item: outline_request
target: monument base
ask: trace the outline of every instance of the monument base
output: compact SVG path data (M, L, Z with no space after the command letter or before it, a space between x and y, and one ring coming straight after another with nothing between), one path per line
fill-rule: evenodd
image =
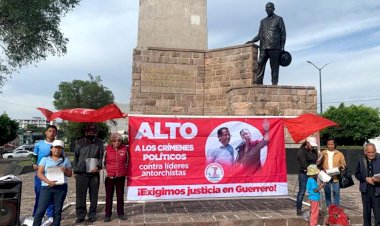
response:
M316 112L317 102L317 94L315 87L270 85L251 85L257 71L257 60L258 46L249 44L210 50L206 51L185 49L151 48L134 50L134 56L132 82L132 95L130 103L131 113L144 114L167 115L236 116L297 116L303 113Z
M297 116L304 113L316 113L316 97L317 93L314 87L302 86L256 85L251 85L251 86L232 88L227 92L228 106L228 114L235 116L253 116Z

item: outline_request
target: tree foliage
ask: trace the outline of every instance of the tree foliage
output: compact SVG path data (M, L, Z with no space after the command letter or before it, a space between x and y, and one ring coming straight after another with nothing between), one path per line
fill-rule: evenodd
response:
M0 115L0 146L1 146L13 140L17 137L18 125L18 124L15 120L11 120L6 113L2 113L4 114Z
M326 141L328 137L335 138L337 143L343 145L362 145L365 140L375 137L380 135L380 121L379 110L375 108L368 107L363 105L355 106L356 105L345 106L342 102L338 108L334 107L330 107L323 113L323 117L327 118L337 123L339 127L330 127L326 129L321 132L322 139Z
M54 100L53 105L59 110L63 109L78 108L85 108L98 109L109 104L113 103L114 99L113 93L106 87L102 85L100 76L92 76L90 73L89 76L90 80L86 81L80 80L74 80L71 82L63 82L59 84L58 90L54 94Z
M67 51L66 46L68 39L64 37L59 28L61 17L78 5L80 0L0 0L0 44L2 51L0 65L0 89L8 75L22 67L33 64L45 59L49 55L64 55Z
M114 95L108 88L103 86L100 76L92 76L90 73L89 76L90 80L85 81L81 80L74 80L71 82L64 82L60 83L58 89L54 94L54 99L53 103L57 110L67 109L78 108L83 108L98 109L114 102ZM65 136L69 140L74 140L80 138L83 134L85 123L63 122L60 126L64 132ZM103 139L107 136L109 127L104 123L98 123L98 131L99 129L98 137Z

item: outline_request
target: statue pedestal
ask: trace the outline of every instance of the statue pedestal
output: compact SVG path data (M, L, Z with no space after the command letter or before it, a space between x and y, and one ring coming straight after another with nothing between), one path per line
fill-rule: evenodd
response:
M268 116L297 116L304 113L316 113L317 100L316 96L317 92L314 87L302 86L295 86L251 85L251 86L232 88L227 92L228 106L228 115L240 115L257 116L261 115Z
M132 82L131 113L146 114L193 115L218 116L297 116L303 113L311 112L316 113L317 107L317 93L314 87L294 86L251 85L257 70L257 56L258 50L256 45L241 45L205 51L182 49L154 48L142 49L135 49L134 56Z

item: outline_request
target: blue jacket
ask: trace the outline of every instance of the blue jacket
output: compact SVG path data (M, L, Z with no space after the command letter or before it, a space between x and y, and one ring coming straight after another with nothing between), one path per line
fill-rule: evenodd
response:
M363 157L359 159L357 164L355 176L360 182L359 190L363 193L365 193L367 190L367 183L365 178L368 177L367 166L367 159L365 155L364 157ZM376 174L380 173L380 154L377 153L374 159L373 160L373 173ZM380 183L375 183L375 191L376 195L380 195Z

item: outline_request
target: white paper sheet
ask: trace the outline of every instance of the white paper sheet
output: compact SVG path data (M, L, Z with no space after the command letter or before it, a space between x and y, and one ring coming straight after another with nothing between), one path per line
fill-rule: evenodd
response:
M328 182L331 180L331 176L329 176L326 172L322 171L320 171L319 175L318 173L318 178L322 181L327 183Z
M89 158L85 160L86 164L86 170L89 174L91 172L97 167L98 163L98 159L96 158Z
M339 168L338 167L334 167L334 168L326 170L326 173L331 176L339 175L340 173Z
M64 184L64 174L61 169L60 167L48 167L47 170L46 176L48 180L53 181L55 181L55 184L60 185Z

